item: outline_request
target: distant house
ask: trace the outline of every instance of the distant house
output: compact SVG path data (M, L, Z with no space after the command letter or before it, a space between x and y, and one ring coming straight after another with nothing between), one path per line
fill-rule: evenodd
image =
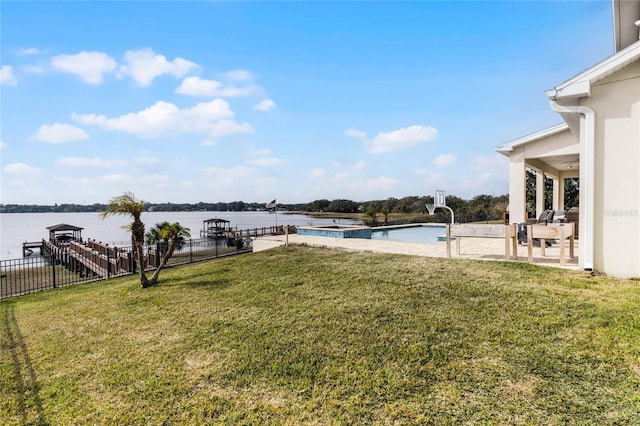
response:
M510 222L515 223L526 222L525 178L527 168L537 171L537 213L544 211L544 175L553 179L553 209L563 210L564 179L579 176L579 263L582 268L621 277L640 277L640 27L640 0L613 0L615 53L609 57L546 92L551 109L559 113L564 123L498 146L495 150L509 157L510 196Z

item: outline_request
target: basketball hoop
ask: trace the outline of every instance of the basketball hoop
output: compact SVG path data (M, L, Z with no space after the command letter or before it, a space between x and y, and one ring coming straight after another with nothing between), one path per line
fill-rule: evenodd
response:
M435 213L436 206L432 203L427 203L426 206L429 215L434 215Z
M428 211L429 215L434 215L436 208L444 208L450 211L451 215L451 224L454 224L454 213L452 209L446 205L446 200L445 191L441 190L435 190L434 203L429 203L425 205Z
M434 203L435 207L446 207L446 200L445 191L441 190L436 190L435 193L434 199Z

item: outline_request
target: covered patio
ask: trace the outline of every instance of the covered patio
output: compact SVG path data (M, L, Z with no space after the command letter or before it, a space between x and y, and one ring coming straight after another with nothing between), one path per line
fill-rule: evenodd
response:
M535 210L537 218L545 209L545 201L546 197L545 188L545 179L550 178L553 182L551 198L552 202L551 209L558 211L565 211L565 179L580 177L580 142L572 133L567 124L563 123L552 127L498 146L495 150L509 157L509 193L510 197L509 212L510 223L523 223L530 219L527 209L526 190L526 183L527 168L536 173L536 195Z

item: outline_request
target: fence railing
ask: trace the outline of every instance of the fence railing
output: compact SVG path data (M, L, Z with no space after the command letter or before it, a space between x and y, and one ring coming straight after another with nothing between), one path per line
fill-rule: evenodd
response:
M43 240L43 254L39 256L0 261L0 299L46 290L136 273L137 267L131 246L112 247L94 240L89 240L85 243L72 242L67 246L52 245ZM175 250L166 267L174 266L248 252L252 250L252 238L248 236L226 239L187 239L182 246ZM152 246L144 246L145 270L153 270L159 266L162 255L166 249L165 245L159 243Z

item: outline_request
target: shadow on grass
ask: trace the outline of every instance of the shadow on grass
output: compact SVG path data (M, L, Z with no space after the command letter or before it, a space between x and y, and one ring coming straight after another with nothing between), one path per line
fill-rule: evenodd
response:
M208 280L189 281L185 284L189 287L196 288L216 288L218 289L226 287L230 284L230 281L226 279L210 279Z
M9 354L9 361L13 376L13 383L2 383L6 393L13 393L12 397L16 400L17 410L16 417L21 418L21 424L47 425L40 394L40 386L23 336L15 316L13 302L1 304L3 320L0 335L1 340L6 342L1 353L4 358L6 350Z
M195 288L204 288L208 287L215 288L222 288L228 286L231 282L226 278L222 277L232 270L226 266L221 268L218 268L214 271L208 269L195 272L196 270L192 268L184 271L188 271L188 275L178 272L174 274L169 274L163 279L159 279L159 285L163 287L185 286Z

